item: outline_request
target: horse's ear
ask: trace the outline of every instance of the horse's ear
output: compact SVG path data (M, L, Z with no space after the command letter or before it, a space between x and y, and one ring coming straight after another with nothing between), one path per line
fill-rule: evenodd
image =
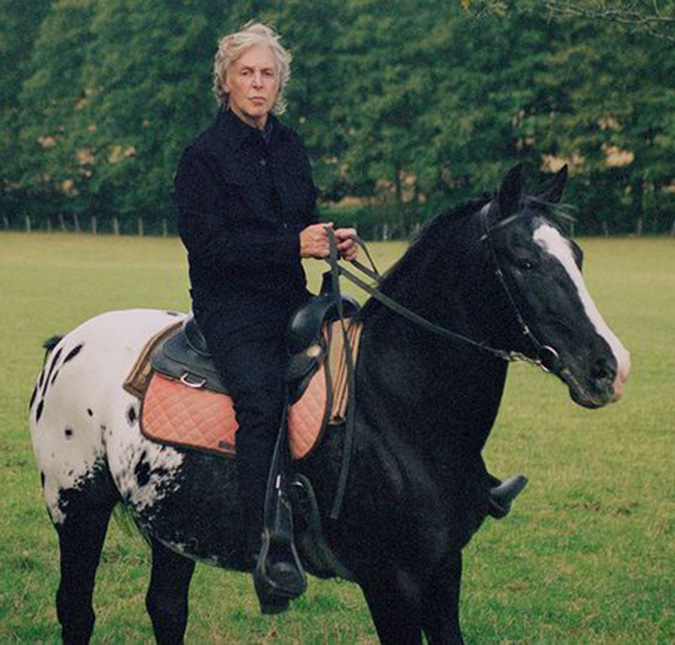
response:
M522 164L517 164L509 170L503 181L499 190L498 201L500 218L505 218L510 216L516 212L520 204L523 186L522 171Z
M559 203L561 199L568 176L568 167L566 163L554 176L550 184L541 194L537 195L537 198L542 201L549 203Z

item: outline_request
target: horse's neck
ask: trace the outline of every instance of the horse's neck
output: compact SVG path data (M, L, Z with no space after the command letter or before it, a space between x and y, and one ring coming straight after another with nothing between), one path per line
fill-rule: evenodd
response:
M391 312L381 311L370 320L366 319L362 340L360 375L358 389L361 407L372 411L371 417L383 432L394 432L419 445L429 442L430 446L442 442L461 452L480 452L492 426L502 395L506 371L504 363L461 342L448 340L425 330ZM478 340L484 340L480 327L470 320L472 313L460 295L451 293L446 301L448 326L456 332ZM425 309L421 302L433 303L433 299L421 297L417 302L405 303L422 316L433 316L433 304Z

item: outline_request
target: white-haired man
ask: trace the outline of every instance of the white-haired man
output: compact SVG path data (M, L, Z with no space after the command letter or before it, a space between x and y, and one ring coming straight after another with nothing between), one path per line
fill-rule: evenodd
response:
M193 310L222 377L232 392L239 428L236 437L238 481L248 538L247 554L253 564L260 549L267 478L284 404L284 375L287 360L285 333L289 318L295 309L309 298L302 258L325 258L329 252L327 224L319 224L316 213L316 191L307 154L299 136L275 117L285 110L284 89L289 77L291 56L280 44L278 35L266 25L251 23L220 41L214 67L214 91L221 107L214 123L184 150L174 182L180 234L188 252ZM281 561L273 569L275 593L291 598L302 592L305 583L292 563ZM341 256L350 260L357 254L353 229L335 230ZM271 610L269 599L255 584L263 609Z

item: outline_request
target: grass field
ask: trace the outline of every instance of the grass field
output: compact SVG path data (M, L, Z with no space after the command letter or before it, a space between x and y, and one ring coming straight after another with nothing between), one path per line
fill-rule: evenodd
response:
M467 643L675 643L675 488L673 434L675 423L675 240L661 239L580 240L586 252L586 279L602 313L632 353L633 369L623 402L602 411L587 411L574 406L560 382L524 365L511 368L506 396L486 454L490 469L497 474L526 473L532 481L513 513L503 522L488 521L466 550L462 614ZM45 513L26 423L27 403L42 360L41 342L48 336L65 332L91 316L107 310L134 307L188 309L185 260L178 240L0 233L0 311L2 315L0 390L0 567L0 643L50 643L59 641L53 600L58 581L57 539ZM248 577L199 566L191 590L191 616L187 643L377 643L360 591L353 585L312 580L308 594L287 614L270 619L259 616ZM153 637L143 601L149 576L148 553L143 541L112 524L99 573L95 599L98 617L94 643L149 643ZM379 264L386 265L402 252L403 244L373 245ZM317 285L321 265L312 266L312 283Z

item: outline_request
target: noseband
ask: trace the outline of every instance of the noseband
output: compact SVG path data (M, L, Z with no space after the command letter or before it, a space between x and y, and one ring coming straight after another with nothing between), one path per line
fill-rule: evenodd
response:
M508 362L526 362L537 366L546 372L557 374L563 368L557 351L552 347L541 343L531 330L513 297L501 268L491 235L491 231L506 224L510 218L491 229L488 224L488 213L492 202L488 202L479 213L484 233L479 240L487 246L488 258L495 267L495 274L523 335L527 338L534 350L536 358L532 358L520 352L495 348L445 328L430 321L398 303L375 287L371 286L354 273L337 262L337 243L332 229L327 228L331 252L330 256L327 260L331 268L332 288L339 300L340 291L339 276L343 276L392 311L423 328L439 336L471 345L484 352ZM377 270L364 242L356 236L354 240L363 249L371 264L369 268L354 260L350 263L360 271L377 282L381 281L381 276Z

